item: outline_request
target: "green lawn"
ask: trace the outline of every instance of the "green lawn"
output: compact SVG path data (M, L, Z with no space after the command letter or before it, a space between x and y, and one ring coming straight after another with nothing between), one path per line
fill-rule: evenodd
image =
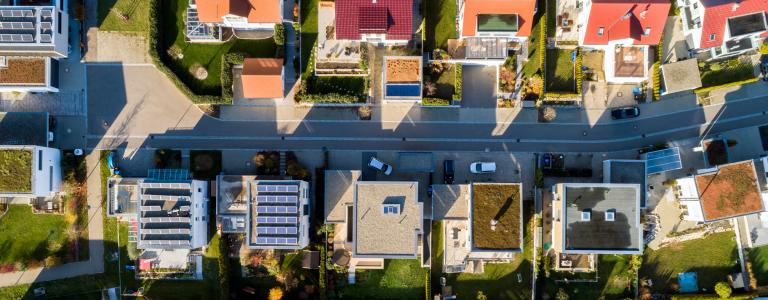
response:
M547 37L555 37L556 31L556 26L557 4L557 0L546 0L546 8L548 13L547 16Z
M171 58L163 51L159 54L165 63L195 94L221 96L221 57L227 53L244 53L248 57L275 57L277 48L272 38L260 40L239 40L235 38L225 43L217 44L186 43L184 35L184 18L188 0L163 0L160 6L160 22L162 40L159 44L166 50L175 44L183 54L183 58L179 60ZM190 71L191 67L197 63L208 71L207 79L197 80Z
M33 214L30 205L9 205L8 211L0 220L0 263L26 262L33 259L41 261L52 255L62 256L66 250L66 243L67 237L64 229L68 226L62 215Z
M350 95L359 96L363 99L367 93L367 84L368 78L366 77L352 76L311 76L307 78L307 93L312 94L325 94L336 93L344 95Z
M710 235L704 238L667 246L656 251L649 249L645 250L643 266L640 271L641 278L649 278L653 280L655 290L665 290L671 283L676 282L677 273L692 271L698 273L698 286L712 291L716 282L725 281L727 274L740 271L736 263L738 259L734 232L724 232Z
M708 63L702 68L700 68L701 74L702 86L707 87L716 86L728 83L754 78L754 67L749 63L743 63L738 60L738 58L734 58L723 61Z
M300 15L301 21L301 32L300 36L301 40L301 54L302 78L305 79L310 75L313 70L313 66L309 66L310 63L309 59L313 50L317 38L318 28L318 0L301 0L301 11Z
M32 166L31 162L32 158L32 154L31 150L0 150L0 191L7 192L30 192L32 188L31 186Z
M752 264L752 270L758 282L758 286L763 286L768 285L768 246L761 247L750 249L748 257Z
M575 69L574 71L575 62L571 61L572 52L576 50L556 49L547 49L546 60L547 60L546 81L546 92L562 92L575 93Z
M349 285L341 292L345 298L356 299L424 299L427 269L421 267L420 260L416 259L404 260L406 259L396 259L394 260L385 260L385 266L383 270L357 270L356 276L357 282L353 285Z
M447 49L447 40L457 37L455 22L457 11L456 1L448 0L425 0L425 43L424 45L425 51L431 51L438 48L443 49Z
M149 13L150 1L167 1L165 0L100 0L98 3L98 22L99 30L108 31L135 32L146 32L149 27Z
M528 61L523 65L522 72L525 77L531 77L539 71L540 63L539 51L544 51L543 49L539 49L540 45L539 43L541 27L541 23L540 20L543 13L544 12L540 12L534 15L533 25L532 29L531 34L528 40Z
M546 282L545 289L547 294L554 297L560 288L564 289L572 299L623 299L631 297L631 291L627 289L627 285L630 281L631 275L630 263L631 255L598 255L598 260L597 265L598 269L597 276L598 278L597 282L591 282L565 283L556 281L565 278L573 279L573 275L552 271L549 278L544 281ZM583 279L595 279L595 273L588 274L578 273L576 277Z
M516 254L516 258L512 263L492 264L485 264L485 272L481 274L462 273L458 274L442 274L443 248L443 231L442 222L434 221L432 227L432 243L433 247L432 260L432 273L433 293L439 291L439 280L441 276L446 277L448 285L452 286L455 294L461 299L474 299L481 290L489 299L531 299L531 283L533 238L529 231L534 224L531 217L533 216L529 203L524 203L524 221L527 226L524 236L524 252ZM518 282L518 275L522 278L522 282Z

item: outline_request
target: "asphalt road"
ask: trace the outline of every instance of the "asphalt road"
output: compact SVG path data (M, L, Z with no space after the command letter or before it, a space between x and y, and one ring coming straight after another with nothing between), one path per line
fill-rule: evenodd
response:
M643 116L635 120L613 121L593 125L578 123L557 124L523 123L514 121L493 123L450 122L362 121L223 121L206 116L190 105L168 80L151 67L133 68L100 67L89 67L89 123L88 146L92 148L140 147L153 148L198 149L319 149L395 150L470 151L610 151L636 148L646 145L709 134L768 123L768 117L763 109L768 109L768 95L729 101L724 105L714 105L654 116ZM109 77L109 72L121 72L125 79L124 87L120 81L99 82ZM121 99L120 90L125 91Z

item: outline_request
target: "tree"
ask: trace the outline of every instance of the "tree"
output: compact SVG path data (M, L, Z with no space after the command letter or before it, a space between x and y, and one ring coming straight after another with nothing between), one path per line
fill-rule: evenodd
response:
M729 284L725 282L718 282L715 286L715 290L718 295L722 298L727 298L731 296L732 290Z
M274 287L269 290L269 300L278 300L282 299L283 295L283 290L278 287Z
M631 260L631 268L633 272L637 272L641 268L643 260L643 257L640 255L632 255Z
M430 81L425 81L424 86L427 96L433 96L435 95L437 91L437 87L435 83Z
M482 291L478 291L476 298L478 300L487 300L487 295L485 295Z
M559 300L568 300L569 298L569 296L567 292L562 288L561 287L556 295L556 299Z

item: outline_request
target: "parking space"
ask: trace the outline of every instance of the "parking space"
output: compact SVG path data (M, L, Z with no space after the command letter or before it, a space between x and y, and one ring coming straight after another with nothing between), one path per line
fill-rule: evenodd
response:
M489 66L464 65L462 68L462 97L461 106L475 108L496 108L497 104L496 86L497 78L497 68Z

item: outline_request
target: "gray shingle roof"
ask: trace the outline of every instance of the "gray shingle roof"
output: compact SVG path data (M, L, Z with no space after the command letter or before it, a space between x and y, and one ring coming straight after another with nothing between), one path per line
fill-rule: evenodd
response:
M422 231L423 208L418 199L418 182L380 182L358 182L356 186L354 237L355 246L354 255L361 256L386 257L416 257L418 236ZM399 214L384 214L383 204L393 204L399 206Z

